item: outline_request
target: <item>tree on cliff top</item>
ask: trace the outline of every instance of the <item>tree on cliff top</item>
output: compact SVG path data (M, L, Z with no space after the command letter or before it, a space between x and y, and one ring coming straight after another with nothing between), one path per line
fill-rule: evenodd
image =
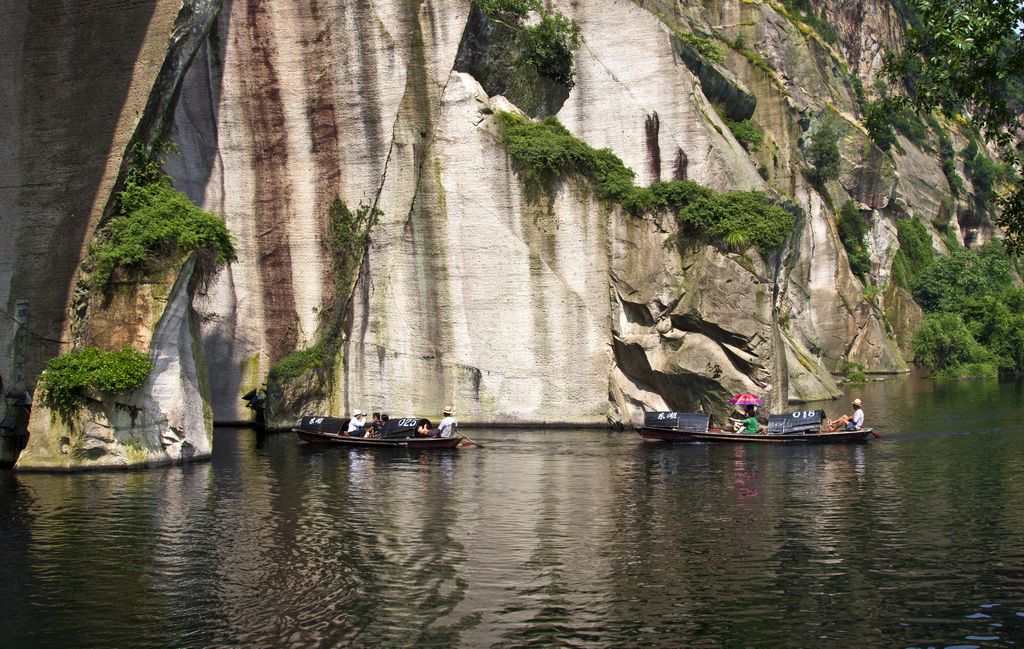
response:
M887 71L891 78L905 80L916 107L924 111L939 108L952 116L968 110L990 140L998 146L1003 159L1019 173L1024 169L1024 120L1021 115L1024 104L1024 47L1021 36L1021 22L1024 18L1021 0L970 0L955 3L937 2L930 0L909 0L919 19L908 31L905 50L888 58ZM1010 243L1020 250L1024 250L1024 196L1018 179L1016 186L999 200L1002 211L996 222L1006 230Z

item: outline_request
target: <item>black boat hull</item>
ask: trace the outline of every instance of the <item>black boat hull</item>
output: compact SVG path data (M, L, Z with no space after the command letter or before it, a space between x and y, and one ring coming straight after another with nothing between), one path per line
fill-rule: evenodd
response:
M448 449L458 447L462 441L461 437L438 438L416 437L394 438L379 438L353 437L338 434L305 430L298 428L293 428L299 439L311 444L330 446L340 446L390 448L437 449Z
M641 427L636 430L643 439L653 441L690 442L694 441L791 444L838 443L863 443L873 436L877 436L870 428L851 431L824 432L789 434L746 434L714 429L698 433L645 427Z

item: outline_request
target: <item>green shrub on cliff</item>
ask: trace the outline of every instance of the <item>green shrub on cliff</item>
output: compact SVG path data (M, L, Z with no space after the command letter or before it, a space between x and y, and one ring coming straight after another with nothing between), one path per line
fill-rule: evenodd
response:
M222 220L212 213L200 209L186 196L173 188L169 178L161 172L159 159L140 155L139 160L127 173L123 191L119 195L120 214L112 218L98 233L96 242L91 246L88 261L92 268L92 283L98 288L104 289L116 267L138 269L159 258L196 250L205 250L211 253L217 266L236 261L236 254L231 237ZM142 151L136 146L137 155Z
M744 149L750 152L758 151L763 141L763 134L761 130L752 120L735 121L727 118L723 118L726 124L736 139Z
M763 253L767 253L781 245L795 224L795 216L771 203L762 191L736 191L721 194L709 193L697 197L679 213L680 225L694 235L704 235L724 242L727 247L741 249L747 245L753 245Z
M496 116L503 141L526 185L544 189L552 181L575 174L592 182L598 197L616 201L632 215L668 210L675 215L681 230L698 237L707 237L733 249L752 244L764 253L782 244L794 225L795 216L773 204L763 192L731 192L719 194L690 180L656 182L645 188L634 185L635 174L609 149L594 149L575 137L553 117L536 122L513 113L502 112Z
M870 259L867 249L865 237L868 231L868 226L866 221L852 201L846 201L841 208L837 220L837 229L839 238L847 253L851 271L864 281L870 269Z
M474 0L475 4L490 18L505 24L520 32L526 61L535 67L540 74L571 88L574 84L574 68L573 51L580 47L580 29L576 23L540 0ZM532 24L529 19L531 13L537 15Z
M297 350L276 362L271 368L269 374L271 379L287 379L299 377L315 367L327 367L334 362L342 340L342 321L345 311L344 306L349 299L367 248L370 244L370 232L382 212L369 205L361 204L354 213L340 197L336 196L329 208L328 214L334 283L334 302L324 312L324 320L320 323L319 338L316 343L306 348Z
M808 174L812 182L820 186L825 182L837 179L840 172L841 155L838 145L838 133L833 119L826 117L812 135L807 151L807 157L810 167Z
M302 375L312 368L323 365L329 360L329 356L326 352L324 344L320 342L313 346L293 352L280 360L271 367L269 374L270 378L295 378Z
M908 290L912 288L922 272L930 266L934 260L931 237L919 218L915 217L908 219L897 219L896 223L898 234L899 249L894 257L892 265L892 275L895 282Z
M675 31L676 36L692 47L702 56L709 61L716 63L724 63L724 55L719 45L709 38L691 32Z
M117 352L107 352L91 347L61 355L50 360L40 379L44 405L59 413L67 420L82 403L83 390L93 390L113 394L134 390L143 384L153 367L148 358L130 347L126 347Z

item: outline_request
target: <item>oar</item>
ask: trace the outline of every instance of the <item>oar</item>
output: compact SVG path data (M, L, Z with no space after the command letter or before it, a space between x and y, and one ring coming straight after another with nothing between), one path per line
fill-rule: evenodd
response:
M485 448L485 446L460 434L462 438L462 442L460 442L460 445L466 444L476 446L481 448Z

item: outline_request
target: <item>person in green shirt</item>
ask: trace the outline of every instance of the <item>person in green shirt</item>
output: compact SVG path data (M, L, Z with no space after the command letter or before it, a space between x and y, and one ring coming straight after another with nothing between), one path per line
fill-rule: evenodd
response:
M758 434L759 430L759 423L756 417L756 412L753 405L747 405L745 413L745 418L739 419L730 418L730 421L734 422L735 426L735 432L741 432L744 434Z

